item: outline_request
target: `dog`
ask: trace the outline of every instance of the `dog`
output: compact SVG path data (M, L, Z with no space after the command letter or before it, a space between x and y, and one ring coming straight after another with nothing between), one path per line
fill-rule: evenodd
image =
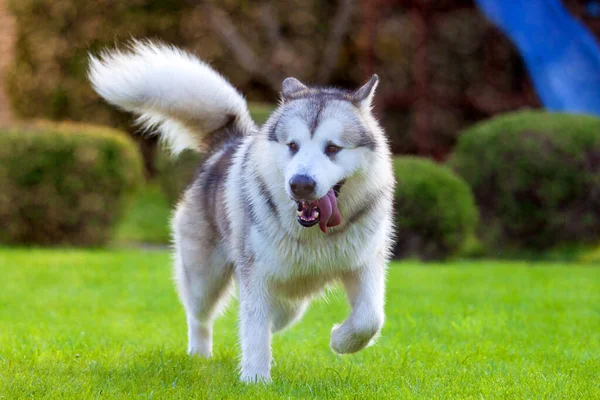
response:
M260 129L252 120L245 100L228 81L204 62L183 50L162 43L133 41L125 51L109 50L90 58L89 78L95 91L109 103L137 115L139 124L160 135L175 155L186 148L206 153L194 180L186 190L176 208L172 222L174 249L174 276L180 299L187 314L188 354L210 357L212 353L213 322L226 305L235 281L239 291L240 344L241 350L240 379L244 382L271 382L271 335L290 326L302 317L311 300L336 281L343 284L352 310L346 321L332 328L330 346L336 352L342 354L357 352L375 341L384 323L385 274L393 239L393 195L395 184L391 154L386 136L372 113L372 102L379 78L375 75L357 90L311 87L292 77L283 80L279 105Z

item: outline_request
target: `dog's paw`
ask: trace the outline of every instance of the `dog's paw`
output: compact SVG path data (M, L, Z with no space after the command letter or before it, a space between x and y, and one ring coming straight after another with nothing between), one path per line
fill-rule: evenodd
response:
M188 349L187 351L190 356L197 356L203 358L210 358L212 355L212 333L210 328L201 328L192 324L188 329Z
M247 384L271 384L272 380L269 373L247 372L242 372L240 376L240 381Z
M368 346L379 330L379 326L367 327L360 329L354 329L347 323L340 325L335 325L332 330L330 345L333 351L339 354L348 354L357 352Z
M199 344L192 345L190 344L187 351L188 355L193 356L197 356L203 358L210 358L212 355L212 350L211 346Z

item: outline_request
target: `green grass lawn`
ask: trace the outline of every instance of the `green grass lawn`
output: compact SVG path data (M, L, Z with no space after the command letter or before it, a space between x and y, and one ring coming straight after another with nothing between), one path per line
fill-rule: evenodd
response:
M600 398L600 269L573 265L484 262L469 262L427 266L411 262L392 264L388 277L387 320L379 343L353 356L337 356L328 347L330 328L348 313L342 292L333 290L326 301L316 301L300 324L274 338L273 385L249 386L237 382L237 349L236 308L233 304L216 325L215 349L212 361L186 357L186 332L184 316L171 283L169 254L162 251L104 251L0 250L0 398L135 398L322 398L331 397L354 398Z

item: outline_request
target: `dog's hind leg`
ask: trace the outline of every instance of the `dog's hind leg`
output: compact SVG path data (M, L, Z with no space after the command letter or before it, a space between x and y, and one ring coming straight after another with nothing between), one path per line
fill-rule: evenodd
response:
M185 239L177 251L175 266L175 271L179 294L186 312L188 331L188 354L208 357L212 356L212 328L214 320L225 307L231 291L232 275L232 267L224 261L218 249L209 249L197 244L187 243Z
M189 229L176 214L174 225L175 251L175 279L177 284L179 295L185 309L188 328L188 354L210 357L212 353L212 333L213 321L225 307L231 292L233 268L226 258L224 250L220 244L215 245L213 239L205 236L211 231L202 229Z

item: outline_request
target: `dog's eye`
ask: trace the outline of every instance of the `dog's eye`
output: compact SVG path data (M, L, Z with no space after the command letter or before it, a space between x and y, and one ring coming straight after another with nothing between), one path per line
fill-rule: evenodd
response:
M292 153L296 153L298 150L298 144L295 142L291 142L287 145L288 147Z
M325 150L325 152L328 156L337 154L339 152L343 149L342 148L336 145L329 143L331 144L328 144Z

